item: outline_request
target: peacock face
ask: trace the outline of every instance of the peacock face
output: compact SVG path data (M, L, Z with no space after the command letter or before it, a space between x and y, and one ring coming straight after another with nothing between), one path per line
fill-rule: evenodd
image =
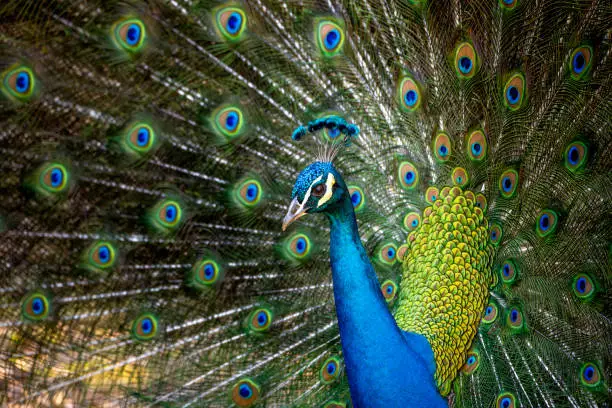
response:
M340 202L343 195L347 195L348 190L340 175L330 162L314 162L304 169L298 176L292 192L292 201L286 216L283 221L283 231L289 225L306 214L325 212Z

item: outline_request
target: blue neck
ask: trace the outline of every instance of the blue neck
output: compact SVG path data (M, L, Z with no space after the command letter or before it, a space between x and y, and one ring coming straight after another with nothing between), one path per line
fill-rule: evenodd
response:
M347 195L333 210L327 213L331 226L330 253L334 287L334 295L343 352L353 405L357 407L403 407L407 406L432 407L444 407L446 403L439 394L433 376L435 369L434 357L428 342L423 336L402 331L396 324L382 295L375 271L361 243L351 200Z

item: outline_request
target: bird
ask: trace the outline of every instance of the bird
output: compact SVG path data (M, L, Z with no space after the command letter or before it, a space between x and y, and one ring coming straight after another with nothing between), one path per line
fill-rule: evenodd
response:
M518 0L454 1L416 0L227 0L85 0L9 0L0 6L0 392L2 406L325 407L606 407L610 397L610 268L612 257L612 123L609 3L602 1Z

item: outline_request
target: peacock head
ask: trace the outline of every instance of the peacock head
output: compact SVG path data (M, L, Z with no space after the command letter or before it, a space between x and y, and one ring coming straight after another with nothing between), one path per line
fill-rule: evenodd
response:
M317 161L306 167L298 176L293 188L292 195L292 200L282 226L283 231L292 223L303 216L310 213L322 213L329 212L337 208L344 199L350 199L347 187L342 178L331 162L325 162Z

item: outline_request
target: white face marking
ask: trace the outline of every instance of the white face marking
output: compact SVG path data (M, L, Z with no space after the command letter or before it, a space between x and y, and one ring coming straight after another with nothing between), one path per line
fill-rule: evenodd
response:
M326 182L326 191L324 195L319 201L317 207L319 207L327 202L331 198L333 194L333 190L332 188L335 183L335 179L333 175L334 174L329 173ZM312 184L311 187L312 189Z
M315 179L311 184L305 195L304 200L300 203L297 199L297 197L293 200L288 211L288 214L294 214L303 213L304 211L304 207L308 200L311 194L312 186L316 183L322 180L322 175Z
M300 204L300 208L303 208L306 203L308 200L311 194L312 186L322 180L323 175L321 175L313 181L309 187L305 195L304 200Z
M290 212L295 214L304 210L304 207L310 197L313 186L322 180L323 174L314 180L309 187L306 193L302 202L300 203L296 201L294 204L298 204L296 209L291 208ZM326 192L323 197L319 201L317 207L319 207L327 202L331 198L333 194L333 190L332 188L335 183L335 178L330 172L326 181Z
M287 213L283 220L283 232L288 225L306 214L305 206L312 192L312 188L323 179L323 174L314 180L309 187L302 202L299 202L297 197L294 197L290 205ZM329 201L333 195L333 187L335 184L335 177L329 172L326 182L326 190L324 195L319 199L317 207L319 207Z

